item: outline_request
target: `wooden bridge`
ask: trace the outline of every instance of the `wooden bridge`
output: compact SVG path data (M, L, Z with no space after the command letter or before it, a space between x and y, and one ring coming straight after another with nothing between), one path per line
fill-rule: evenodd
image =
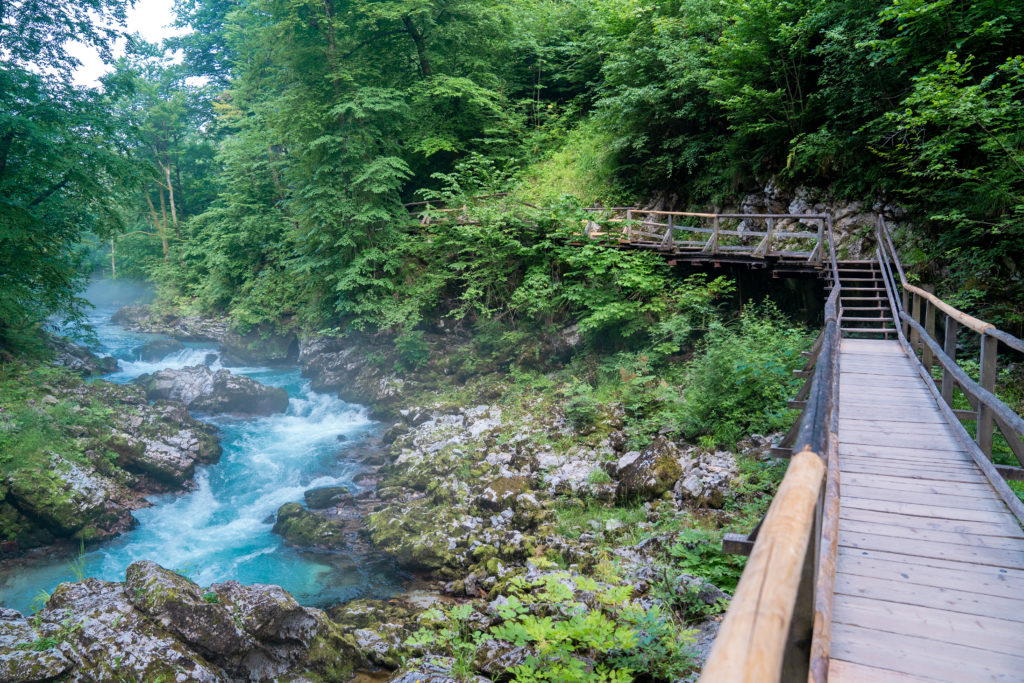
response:
M792 460L764 521L748 536L727 536L724 549L751 555L701 676L702 683L798 681L1024 681L1024 507L1005 480L1024 481L1024 421L994 395L999 345L1024 354L1023 341L956 309L907 280L884 220L876 228L877 255L870 261L837 260L829 215L706 214L622 208L589 210L585 233L623 246L661 251L673 262L709 263L732 262L781 271L817 270L830 284L824 326L801 373L808 381L790 404L804 412L774 453ZM978 379L969 376L955 361L959 347L980 349ZM472 222L467 206L435 212L433 220ZM430 226L431 214L419 213L419 225ZM999 433L999 460L991 461Z
M703 672L700 681L1024 681L1024 506L1004 479L1024 480L1024 421L994 395L999 345L1024 354L1023 341L953 308L930 293L908 283L883 219L876 229L878 252L874 261L838 262L828 229L827 274L832 287L826 307L826 321L805 369L809 379L793 404L805 411L775 453L793 458L763 523L748 537L727 537L726 548L750 552L750 558ZM958 340L980 350L978 381L956 365ZM998 432L1002 464L991 461Z

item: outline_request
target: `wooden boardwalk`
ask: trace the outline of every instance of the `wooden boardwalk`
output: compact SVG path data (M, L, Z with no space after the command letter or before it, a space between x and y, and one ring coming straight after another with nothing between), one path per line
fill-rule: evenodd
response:
M898 341L844 339L841 344L838 448L841 479L838 545L832 614L830 681L1024 681L1024 530L960 442L939 409L933 395Z

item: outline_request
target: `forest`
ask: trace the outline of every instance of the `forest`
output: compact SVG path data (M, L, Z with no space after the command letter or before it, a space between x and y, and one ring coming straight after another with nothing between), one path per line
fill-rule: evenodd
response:
M128 30L132 12L153 0L0 0L0 680L136 681L695 682L754 565L800 555L800 603L824 562L807 562L833 514L832 560L848 558L882 596L852 590L853 568L836 572L836 634L878 625L877 608L907 631L889 648L879 626L863 655L890 674L973 681L999 668L1021 672L1019 594L1024 588L1024 421L1024 214L1024 2L984 0L174 0L175 25L158 44ZM685 260L599 227L654 211L710 215L716 256L720 214L771 213L794 244L802 215L822 221L815 250L790 259ZM800 548L789 555L757 536L807 467L819 467ZM82 85L82 49L94 49L107 67L95 84ZM894 258L914 326L898 317ZM854 503L838 505L840 470ZM879 244L883 219L896 244Z
M628 205L659 200L678 209L715 209L766 186L819 188L829 195L898 207L910 233L907 257L957 301L1014 330L1021 326L1022 68L1018 31L1024 10L1013 2L642 2L633 0L492 2L485 0L178 2L179 21L195 30L160 46L135 42L95 90L70 85L74 61L64 46L71 37L109 52L124 1L6 3L0 27L3 48L0 168L3 261L10 272L0 297L0 336L7 348L41 319L81 312L76 291L89 271L151 279L167 305L226 315L246 326L379 330L406 337L443 319L513 330L545 323L554 316L585 317L596 336L611 327L649 338L664 274L642 260L609 268L579 263L522 222L498 223L493 234L450 230L429 241L409 228L404 201L447 200L503 192L559 212L556 224L585 204Z

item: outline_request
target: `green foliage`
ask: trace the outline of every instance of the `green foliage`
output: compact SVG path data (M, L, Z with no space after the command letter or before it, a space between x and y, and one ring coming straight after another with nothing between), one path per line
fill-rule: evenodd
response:
M689 365L686 398L680 412L682 432L689 438L705 435L713 437L716 444L731 445L744 436L754 432L764 434L787 427L792 419L786 406L798 382L792 373L804 362L800 352L811 342L806 332L791 326L769 302L760 306L748 307L734 326L714 324L703 344L703 352Z
M703 578L728 592L734 591L746 561L746 557L724 554L721 549L721 535L697 529L690 529L679 534L675 542L669 549L669 554L675 559L675 568L682 572Z

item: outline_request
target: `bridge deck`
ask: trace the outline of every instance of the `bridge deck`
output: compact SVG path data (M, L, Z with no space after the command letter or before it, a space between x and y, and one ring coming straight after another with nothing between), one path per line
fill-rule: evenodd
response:
M830 676L834 681L1024 680L1024 531L949 427L927 386L897 341L846 339L842 341L839 421L840 515L833 613Z

